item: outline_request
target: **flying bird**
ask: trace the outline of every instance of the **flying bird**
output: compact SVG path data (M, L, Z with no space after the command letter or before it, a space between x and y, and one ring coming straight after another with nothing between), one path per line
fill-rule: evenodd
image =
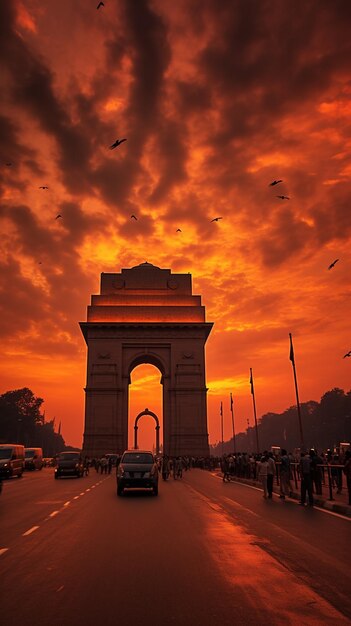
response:
M39 189L46 190L50 189L47 187L49 186L40 186Z
M55 219L56 220L63 217L62 216L61 214L60 214L58 214Z
M119 145L127 140L128 139L124 138L120 140L118 139L108 148L111 150L112 150L119 146Z
M104 4L104 2L100 1L96 8L97 8L97 10L101 7L102 7L106 6Z
M177 232L181 232L183 231L179 228L175 231Z
M131 217L131 219L137 220L138 218L133 214L129 217Z
M332 269L339 260L340 259L336 259L329 265L328 270Z
M290 197L283 195L277 195L276 197L282 200L286 200L285 199L287 200L291 198Z
M218 217L214 218L210 221L213 222L217 222L222 219L224 218L221 217Z
M351 357L351 350L342 357L344 358Z
M275 180L270 183L269 182L269 186L274 186L278 184L283 182L283 180L279 179L281 180Z

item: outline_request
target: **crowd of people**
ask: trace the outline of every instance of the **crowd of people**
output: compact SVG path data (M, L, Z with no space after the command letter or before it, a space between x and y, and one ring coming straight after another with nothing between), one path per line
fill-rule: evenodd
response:
M319 454L317 450L302 451L296 456L282 448L278 456L271 451L265 451L261 454L253 454L241 453L222 456L220 463L224 483L230 481L232 477L250 478L259 480L262 484L263 498L272 498L274 478L276 477L280 487L280 498L284 500L286 496L292 496L294 490L291 482L300 482L300 505L306 505L308 495L308 504L313 507L314 501L314 494L321 497L323 484L330 480L330 485L338 494L342 493L344 476L346 480L346 486L348 491L349 505L351 505L351 451L347 450L344 454L336 454L329 450L324 453Z
M188 456L169 457L165 455L157 457L158 468L163 479L167 480L171 475L175 479L182 479L183 472L195 467L215 471L219 466L222 472L223 482L229 482L235 477L260 480L263 491L263 498L272 499L274 479L279 483L279 498L284 499L293 494L298 481L300 485L300 505L314 506L314 493L317 497L322 495L322 486L327 483L326 476L330 477L332 487L338 494L342 493L343 486L343 478L345 478L349 501L351 506L351 451L347 450L344 454L337 454L329 450L319 454L315 448L295 455L282 448L277 456L271 451L265 451L261 454L257 454L241 452L220 457L201 457L197 458ZM85 457L84 462L85 473L88 474L90 468L95 468L96 472L103 474L111 474L112 468L118 465L121 457L117 455L107 454L99 458L93 458Z

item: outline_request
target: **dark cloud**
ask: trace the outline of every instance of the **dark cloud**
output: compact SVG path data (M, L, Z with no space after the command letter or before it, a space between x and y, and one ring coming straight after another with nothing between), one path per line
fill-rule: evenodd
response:
M20 264L13 258L10 257L0 260L1 283L0 288L1 295L0 302L0 313L2 321L0 329L1 336L8 338L19 333L25 333L31 328L32 324L42 319L45 314L43 310L42 297L42 292L40 288L32 283L30 279L22 275Z
M175 86L177 110L180 114L186 116L186 118L203 113L205 110L210 108L212 103L211 94L211 85L208 83L204 84L191 82L191 83L184 81L177 81Z
M61 100L55 93L54 76L43 60L32 50L19 35L15 27L15 18L13 10L2 7L2 23L5 27L2 38L1 51L3 55L7 60L6 66L10 79L10 91L15 105L21 107L33 116L42 129L56 140L59 148L58 162L62 172L65 183L70 191L78 193L89 190L86 174L93 151L92 143L88 134L79 125L72 122L68 110L68 105Z
M186 182L187 176L186 168L187 152L186 142L187 136L186 130L181 121L177 122L165 119L158 132L157 139L157 146L156 151L158 152L157 167L160 178L156 187L150 198L150 202L157 203L165 199L175 185Z
M0 158L0 181L5 183L10 175L11 181L11 185L19 189L24 189L26 185L24 181L19 179L19 171L21 163L27 166L30 171L36 174L42 173L42 169L40 168L36 159L36 149L26 146L20 139L19 130L9 116L0 114L0 143L1 147ZM5 163L11 163L11 167L7 167Z
M291 209L282 207L275 214L275 218L271 220L269 232L265 235L256 240L255 245L262 258L263 264L269 268L277 267L287 261L297 257L299 253L309 246L314 235L312 227L305 222L296 217Z

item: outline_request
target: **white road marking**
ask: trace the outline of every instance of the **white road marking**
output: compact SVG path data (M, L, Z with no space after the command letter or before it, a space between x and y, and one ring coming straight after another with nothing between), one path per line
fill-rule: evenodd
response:
M92 489L89 488L84 491L88 492Z
M82 492L78 495L82 496L86 493L84 492Z
M60 586L56 591L57 592L59 592L63 590L64 586L65 585Z
M1 548L0 551L0 556L6 552L7 550L8 552L8 548Z
M35 531L40 527L38 526L34 526L27 531L22 534L22 536L27 536L29 535Z
M75 500L79 498L79 495L78 495L73 498Z
M60 512L57 510L55 511L53 511L49 516L50 518L55 516Z
M65 507L69 505L70 503L70 501L68 501L64 503L64 505Z
M92 485L91 489L95 488L95 485Z

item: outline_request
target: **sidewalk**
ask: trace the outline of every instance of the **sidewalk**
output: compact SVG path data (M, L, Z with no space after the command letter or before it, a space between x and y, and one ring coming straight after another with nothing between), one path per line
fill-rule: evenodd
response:
M314 506L326 509L345 516L351 517L351 505L348 505L348 496L347 487L344 487L341 494L337 494L335 488L333 491L333 496L334 500L329 500L329 490L327 486L323 485L322 488L323 496L319 495L313 494L314 500ZM235 476L231 476L231 481L246 484L260 488L262 483L254 479L240 478ZM293 491L291 495L291 499L300 501L300 493L295 486L294 481L292 481ZM273 488L274 493L280 495L280 490L275 481ZM221 471L217 470L220 476L224 476ZM289 496L285 498L289 501Z

